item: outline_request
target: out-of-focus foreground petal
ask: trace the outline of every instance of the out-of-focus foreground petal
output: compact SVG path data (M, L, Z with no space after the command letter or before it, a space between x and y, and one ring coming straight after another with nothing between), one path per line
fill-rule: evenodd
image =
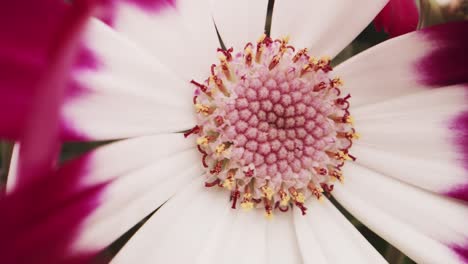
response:
M3 263L84 263L92 254L70 256L68 249L74 236L74 232L91 208L92 194L99 186L73 199L63 200L64 193L72 189L78 178L73 175L60 175L52 172L59 147L59 112L67 82L79 48L79 37L95 6L95 1L81 1L73 5L57 0L16 1L5 2L0 5L0 55L2 59L0 63L0 92L2 100L0 106L0 136L21 141L18 163L17 184L14 190L0 200L0 253Z
M418 24L419 18L419 14L418 9L414 0L390 0L388 4L385 7L378 15L374 20L374 25L378 31L384 31L388 33L391 37L395 37L412 31L416 30Z

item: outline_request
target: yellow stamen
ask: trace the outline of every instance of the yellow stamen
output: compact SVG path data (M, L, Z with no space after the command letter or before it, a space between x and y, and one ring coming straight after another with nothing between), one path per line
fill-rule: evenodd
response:
M343 80L339 77L335 77L332 81L333 85L336 87L340 87L344 85L344 84Z
M345 122L349 124L354 125L354 118L352 116L348 116L345 118Z
M209 141L207 137L199 137L196 141L197 145L201 145L203 146L207 145Z
M223 187L229 190L232 190L234 186L234 179L232 177L228 177L227 179L223 181Z
M230 71L229 64L225 55L221 54L219 57L221 63L221 67L224 74L229 81L233 80L232 79L232 76Z
M359 133L352 133L352 135L351 135L353 139L360 139L360 137L361 137Z
M258 40L257 43L260 43L264 41L267 36L266 34L262 34Z
M340 160L345 161L343 160L351 161L353 160L348 154L342 151L340 151L336 153L336 157Z
M243 196L243 201L241 202L241 206L244 210L248 211L252 209L254 206L253 202L251 201L252 195L249 193L245 193Z
M208 106L201 104L195 104L195 108L197 113L201 113L206 116L210 115L211 114L213 110Z
M286 192L282 191L280 193L281 200L280 203L281 206L285 206L289 205L290 197Z
M274 194L274 193L273 189L267 186L264 186L260 189L263 191L264 197L265 197L269 200L271 200Z
M295 200L299 203L304 203L305 201L305 197L303 193L299 192L298 192L295 198Z

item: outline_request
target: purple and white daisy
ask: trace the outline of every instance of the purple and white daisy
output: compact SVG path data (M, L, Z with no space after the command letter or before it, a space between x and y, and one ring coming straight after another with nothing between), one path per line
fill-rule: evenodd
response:
M69 89L63 110L62 123L64 139L97 140L122 140L100 148L62 167L61 173L74 172L81 176L75 192L101 184L100 193L82 197L100 200L81 227L73 247L78 253L103 249L147 215L161 207L136 234L116 257L114 263L341 263L381 263L385 261L322 193L329 193L358 219L417 262L442 263L467 263L467 242L468 139L467 68L468 23L447 24L398 37L372 48L332 69L328 56L334 57L371 21L386 4L385 0L331 1L274 1L270 36L264 36L268 0L171 1L128 0L113 3L113 12L103 20L92 21L84 42L89 52L85 59L87 67L76 71L76 85ZM216 29L229 49L220 51ZM231 207L253 208L249 213ZM346 177L345 184L331 182ZM275 218L265 221L263 213Z

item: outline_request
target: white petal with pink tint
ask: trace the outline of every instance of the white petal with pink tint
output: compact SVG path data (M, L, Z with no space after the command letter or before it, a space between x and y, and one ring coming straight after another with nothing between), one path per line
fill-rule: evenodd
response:
M188 0L177 0L175 6L168 4L156 11L145 10L125 1L119 1L116 10L114 28L121 33L153 55L159 60L187 80L204 76L211 63L215 60L218 43L215 29L210 12L209 0L202 0L198 1Z
M338 0L316 1L302 0L298 1L282 0L276 0L273 11L271 34L273 38L285 36L290 36L292 44L299 48L308 48L313 56L329 56L333 57L343 49L366 27L385 5L388 0L360 0L356 1Z
M247 42L255 42L264 32L268 4L268 0L214 0L213 5L213 15L215 23L222 39L227 48L234 47L235 52L242 51Z
M351 213L375 232L401 250L415 261L423 263L456 263L460 261L454 252L450 249L449 245L464 244L468 236L468 232L465 221L468 217L468 207L461 202L433 194L357 165L349 164L344 168L344 173L347 177L344 185L336 185L333 193L335 198Z
M171 103L178 104L176 103L190 98L192 93L186 88L188 84L183 80L178 77L166 66L149 52L127 37L100 21L95 19L90 24L86 33L85 40L86 49L89 49L97 64L97 68L79 69L75 75L78 80L86 86L88 79L97 78L94 76L106 76L115 80L127 84L118 87L96 86L90 85L85 88L95 91L113 91L117 88L122 92L132 95L138 95L150 97L155 99L161 101L163 97Z
M203 171L199 164L199 156L196 150L192 149L187 151L175 154L155 162L148 166L120 176L108 184L100 197L101 203L84 222L82 228L82 232L76 243L75 248L82 251L101 249L107 246L160 206L184 186L190 183L194 178L201 177Z
M468 110L466 100L467 92L465 87L459 86L453 86L424 91L374 104L358 107L352 111L356 118L356 129L361 135L361 139L355 142L352 152L358 158L357 163L418 187L424 188L432 191L444 193L467 183L467 173L463 159L463 154L456 142L457 132L451 129L451 122L461 113Z
M357 230L335 207L327 198L323 203L314 200L307 202L308 212L304 217L297 209L294 215L295 226L302 255L305 263L367 263L371 264L378 263L387 263L384 259L362 235Z
M346 89L352 94L351 105L355 107L366 104L375 103L395 97L409 94L420 91L424 89L424 85L418 83L414 71L414 63L419 59L429 53L430 47L426 41L414 34L409 34L387 41L357 55L336 67L334 71L336 76L340 76L345 82ZM398 53L400 56L393 56Z
M193 110L190 104L192 97L192 90L189 85L177 77L166 67L162 65L148 53L98 20L94 20L90 25L87 35L88 42L87 46L93 53L99 65L94 69L82 70L75 72L75 77L81 87L79 91L72 93L65 103L63 113L65 121L75 133L84 138L101 139L110 139L137 136L165 132L179 131L192 127Z
M193 181L185 188L183 188L147 221L143 227L139 230L112 261L112 263L192 263L203 250L205 244L206 238L215 235L213 232L219 231L217 226L221 225L230 218L229 213L231 209L229 205L229 201L223 191L207 190L201 178Z
M75 96L64 105L63 114L68 126L81 138L97 140L103 140L142 136L161 133L176 132L182 131L190 128L194 126L193 113L193 108L189 103L184 106L174 106L156 102L147 97L133 96L118 92L108 93L90 93L86 92ZM98 80L108 86L115 85L121 85L110 80L106 81Z

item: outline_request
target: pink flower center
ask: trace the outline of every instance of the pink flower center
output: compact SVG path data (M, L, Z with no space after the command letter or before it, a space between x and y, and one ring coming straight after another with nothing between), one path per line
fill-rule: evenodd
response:
M341 96L340 88L342 81L338 78L329 77L332 70L329 58L316 59L309 56L306 49L297 51L289 45L287 39L273 40L264 36L258 41L256 46L250 43L246 45L244 51L233 55L233 50L220 50L220 65L212 65L210 78L202 83L194 81L190 82L196 87L194 102L197 115L197 126L185 134L198 134L197 143L206 172L206 187L220 186L231 191L232 208L236 208L239 202L242 208L264 207L267 216L271 216L274 209L286 212L291 206L296 205L305 215L307 209L304 205L305 200L312 196L321 200L323 193L329 194L333 189L332 182L337 179L343 181L341 168L346 160L354 160L353 156L348 153L353 139L357 138L349 111L349 95Z

